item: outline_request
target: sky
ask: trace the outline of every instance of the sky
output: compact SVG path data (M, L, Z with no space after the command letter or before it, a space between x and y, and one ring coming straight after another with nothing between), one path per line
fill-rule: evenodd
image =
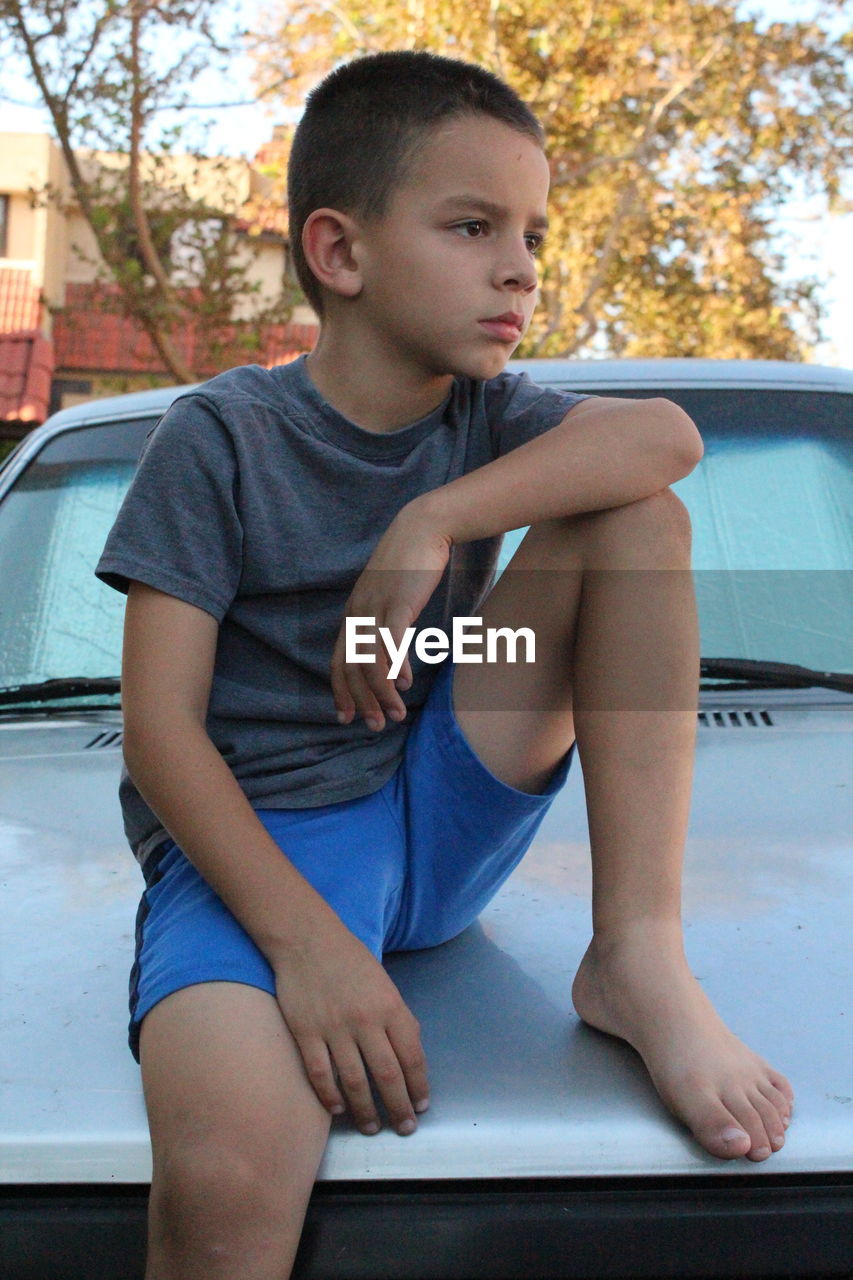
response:
M801 196L790 200L777 214L773 224L785 237L779 248L786 252L786 277L816 276L822 281L821 296L827 310L822 326L826 339L815 351L814 362L853 368L853 214L829 216L823 198ZM249 58L245 58L232 64L227 80L215 74L197 78L195 85L199 121L216 116L215 129L209 134L211 149L225 154L253 156L262 143L269 139L273 125L283 114L257 104L205 110L204 105L252 97ZM47 132L51 129L45 110L37 105L37 91L22 68L16 68L4 66L4 90L0 100L0 130ZM757 15L762 26L773 21L807 20L818 12L819 0L745 0L740 6L741 15Z

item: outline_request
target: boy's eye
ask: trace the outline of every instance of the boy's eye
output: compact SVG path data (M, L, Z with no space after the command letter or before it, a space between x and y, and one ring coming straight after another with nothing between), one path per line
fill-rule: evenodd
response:
M482 219L469 219L462 223L456 224L456 228L467 231L473 228L473 234L464 238L483 238L481 233L488 226L487 222ZM544 236L536 233L529 233L525 236L530 252L534 255L540 251L544 243Z
M485 220L467 220L463 223L457 224L457 229L482 228L486 226Z

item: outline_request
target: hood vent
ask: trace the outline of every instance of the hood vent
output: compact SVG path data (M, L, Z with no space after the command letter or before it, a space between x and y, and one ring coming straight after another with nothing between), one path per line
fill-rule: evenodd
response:
M774 727L774 722L767 709L754 710L712 709L698 711L698 725L703 728L739 728ZM102 731L86 744L85 749L117 749L121 747L124 733L120 729Z
M84 749L116 749L121 747L123 738L123 733L121 729L115 729L111 730L103 730L90 741L86 744Z
M767 709L755 710L738 710L728 708L720 709L699 710L698 715L698 723L701 728L741 728L774 727L774 721Z
M745 728L774 727L774 720L766 709L754 710L713 709L698 711L698 726L704 728ZM121 747L123 739L123 733L121 729L103 731L86 744L85 749L117 749Z

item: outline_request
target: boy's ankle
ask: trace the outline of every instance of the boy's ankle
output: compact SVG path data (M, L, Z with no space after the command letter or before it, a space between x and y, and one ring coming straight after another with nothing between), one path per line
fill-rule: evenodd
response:
M651 948L656 955L684 955L683 925L680 916L642 915L616 921L595 922L590 948L596 959L605 960L627 951L643 951Z

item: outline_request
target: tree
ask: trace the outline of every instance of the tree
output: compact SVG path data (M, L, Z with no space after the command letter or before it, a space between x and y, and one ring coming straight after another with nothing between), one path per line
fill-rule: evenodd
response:
M818 279L783 282L778 275L784 263L769 230L773 210L783 204L799 181L810 194L825 193L831 211L847 207L841 184L850 167L853 121L849 67L853 31L832 35L818 19L850 12L847 0L826 3L811 22L773 23L762 33L755 16L738 17L733 0L475 0L460 6L439 0L274 0L270 15L252 42L259 88L286 104L297 105L325 72L354 57L394 48L422 49L478 62L504 77L533 108L547 129L552 177L549 242L539 257L543 268L541 303L519 355L709 356L803 359L822 336ZM286 138L278 155L279 170L286 162Z
M219 355L256 340L259 326L288 319L298 291L283 280L279 298L263 300L251 270L259 245L245 232L261 228L243 225L241 237L234 234L241 204L240 179L245 179L246 162L220 157L211 159L187 144L183 127L157 128L160 111L187 106L189 86L200 69L227 58L231 44L217 32L224 17L216 0L0 0L0 34L5 44L24 56L50 116L67 168L73 198L91 230L106 277L116 286L121 308L143 328L170 373L183 383L195 380L174 338L192 322L205 334L209 353ZM62 191L49 187L33 197L62 202Z

